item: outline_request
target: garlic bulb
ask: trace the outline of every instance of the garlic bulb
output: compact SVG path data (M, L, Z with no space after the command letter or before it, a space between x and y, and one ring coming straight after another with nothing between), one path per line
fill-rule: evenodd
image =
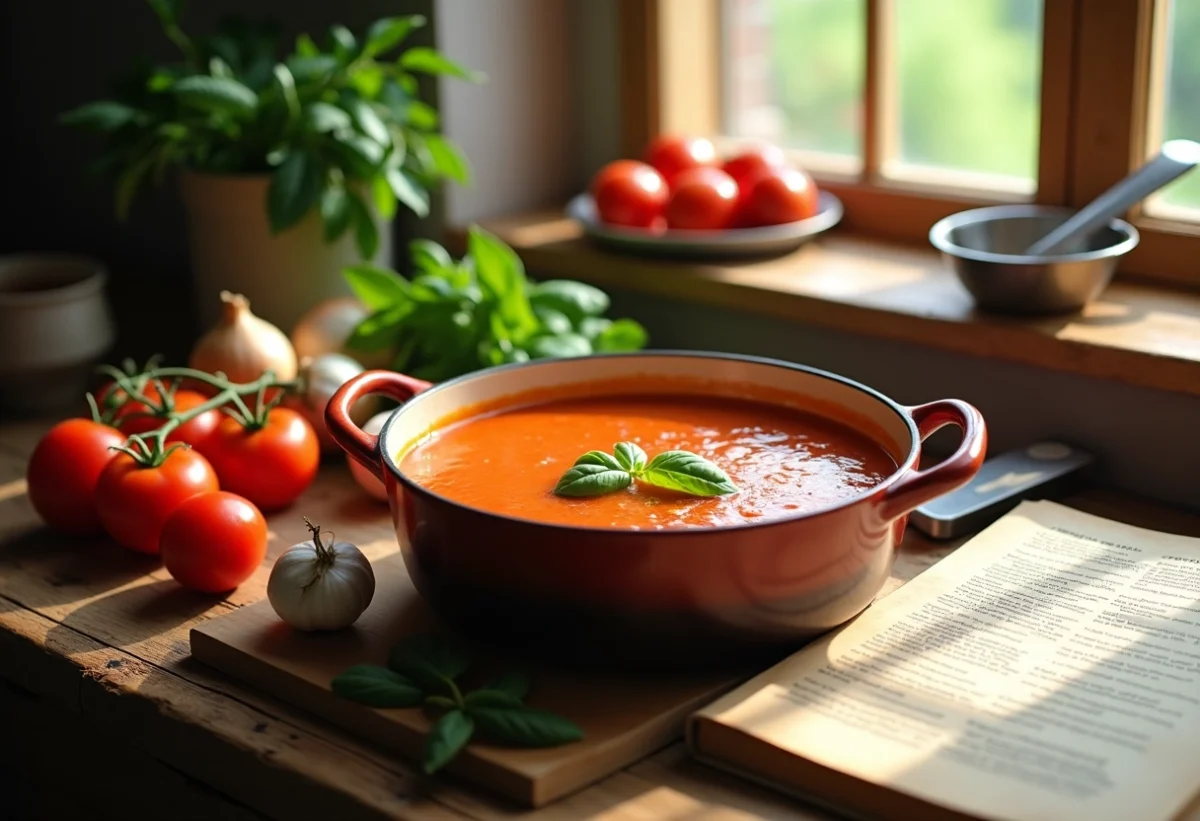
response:
M223 305L221 320L194 345L189 361L190 367L210 373L223 372L229 380L238 383L253 381L269 368L280 380L290 380L296 376L297 368L296 356L290 340L278 328L253 314L248 301L243 295L222 291L220 295Z
M329 435L324 416L326 407L331 397L343 384L364 371L363 366L355 360L343 354L329 353L310 359L302 359L299 374L302 388L299 394L289 399L287 404L304 414L317 433L324 452L336 452L339 448ZM363 397L352 407L351 418L358 425L368 420L379 404L377 397Z
M343 353L350 356L367 368L385 367L391 359L392 352L388 350L365 352L346 349L345 345L355 327L371 313L357 298L351 296L326 299L313 307L297 322L292 331L291 338L297 358L314 357L329 353Z
M384 484L375 474L348 455L347 460L352 476L362 489L375 499L385 502L387 501L387 492ZM391 416L392 411L388 410L379 413L373 416L364 424L360 426L364 432L371 434L378 435L387 419Z
M341 629L354 623L370 604L375 591L375 577L370 563L357 547L347 542L326 543L322 538L320 527L313 525L306 517L305 522L313 536L311 540L292 546L277 559L272 569L267 586L267 596L277 615L293 628L304 631Z

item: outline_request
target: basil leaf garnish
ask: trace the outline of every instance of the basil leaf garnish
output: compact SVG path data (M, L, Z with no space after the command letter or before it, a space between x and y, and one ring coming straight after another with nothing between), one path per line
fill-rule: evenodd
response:
M475 723L470 716L460 710L451 710L443 715L432 727L426 739L424 759L424 771L431 775L449 762L467 744L475 730Z
M611 470L625 470L624 466L612 455L598 450L594 450L588 452L581 456L575 461L574 465L582 465L586 464L599 465Z
M598 464L578 464L569 469L561 478L554 489L554 493L561 496L576 497L598 496L618 491L629 487L633 478L631 474L619 469L614 469Z
M485 708L473 709L469 712L482 734L491 740L515 746L536 747L545 747L561 745L582 739L583 733L579 726L567 719L548 712L521 707L508 708Z
M621 442L614 445L614 455L622 468L636 475L645 467L648 459L646 452L634 442Z
M332 691L342 697L376 708L393 708L414 707L420 705L425 697L422 688L408 677L387 668L374 665L362 664L347 669L333 679L331 685Z
M686 451L674 450L658 454L637 477L648 484L701 496L714 496L735 493L737 488L726 474L714 464L695 454Z

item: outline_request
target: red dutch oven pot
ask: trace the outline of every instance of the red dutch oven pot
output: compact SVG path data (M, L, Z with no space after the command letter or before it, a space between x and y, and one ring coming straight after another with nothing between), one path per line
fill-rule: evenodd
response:
M908 407L848 378L792 363L737 355L682 352L641 352L543 360L488 369L435 385L393 372L370 370L350 380L331 398L325 418L335 442L384 481L399 546L418 591L444 621L474 637L584 663L666 666L717 666L779 655L855 616L869 605L887 580L911 510L968 482L978 472L986 452L986 428L977 409L953 398ZM732 397L749 387L799 399L801 405L868 435L893 456L898 469L877 486L836 504L768 521L710 528L627 530L550 524L477 510L422 488L402 471L400 450L435 427L443 419L480 403L547 387L587 396L605 383L634 377L649 392L682 391ZM371 393L401 401L376 438L350 421L349 408ZM962 442L949 459L919 470L922 440L949 423L963 430Z

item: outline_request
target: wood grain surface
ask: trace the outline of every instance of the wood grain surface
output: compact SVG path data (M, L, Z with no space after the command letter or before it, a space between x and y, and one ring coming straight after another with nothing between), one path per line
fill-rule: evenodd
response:
M533 812L465 786L451 774L426 778L397 755L363 741L276 698L216 672L190 657L188 637L192 627L263 599L270 565L284 548L307 537L301 515L327 525L377 561L397 552L387 511L362 495L340 461L325 465L315 484L293 508L270 517L271 538L267 560L254 576L228 597L203 596L180 589L155 559L125 550L104 539L73 540L55 536L42 528L25 495L24 466L45 421L0 426L0 727L0 763L49 793L43 803L67 819L82 805L96 818L184 817L219 818L458 819L601 819L621 821L648 819L825 819L827 815L791 799L694 763L677 742L588 788ZM1069 501L1084 509L1135 523L1181 533L1200 534L1200 518L1096 490ZM954 544L934 544L909 531L885 594L950 552Z

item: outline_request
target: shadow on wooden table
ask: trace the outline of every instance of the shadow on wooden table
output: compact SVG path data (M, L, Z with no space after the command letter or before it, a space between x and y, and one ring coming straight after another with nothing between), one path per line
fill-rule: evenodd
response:
M137 553L121 547L105 536L68 538L47 528L36 526L5 534L0 552L0 593L32 609L54 607L93 597L128 584L162 567L158 557Z

